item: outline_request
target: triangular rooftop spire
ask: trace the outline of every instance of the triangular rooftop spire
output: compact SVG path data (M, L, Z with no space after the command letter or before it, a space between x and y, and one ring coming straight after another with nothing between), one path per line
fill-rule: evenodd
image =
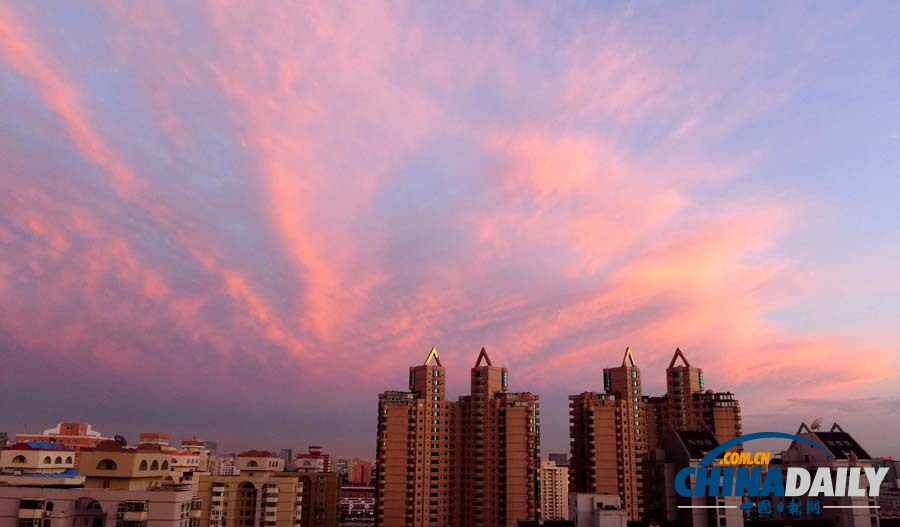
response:
M484 347L482 347L479 354L476 362L475 367L479 367L484 359L487 366L492 366L492 363Z
M679 357L680 357L683 362L684 366L691 367L688 361L683 353L680 348L676 348L675 353L668 367L669 368L674 368L675 364Z
M630 347L626 347L625 354L622 362L622 366L627 366L636 367L636 363L632 354Z
M801 423L795 435L799 435L802 433L810 433L811 431L809 427L807 426L805 422L801 422Z
M442 367L442 364L439 357L436 347L432 347L423 365L429 365L432 360L439 366Z

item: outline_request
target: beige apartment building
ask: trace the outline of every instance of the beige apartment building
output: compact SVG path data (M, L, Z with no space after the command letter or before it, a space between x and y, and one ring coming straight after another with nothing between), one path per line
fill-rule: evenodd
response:
M252 450L238 454L236 463L239 470L234 475L214 475L203 473L195 476L197 494L202 504L201 523L202 527L337 527L338 486L337 474L317 472L284 472L284 459L274 452Z
M0 452L0 527L337 527L338 481L335 473L283 472L284 460L271 452L253 450L237 455L234 475L214 476L204 472L191 472L191 479L186 481L170 471L173 450L157 437L134 447L124 446L114 441L106 441L82 451L81 466L76 470L73 466L73 450L48 442L19 443Z
M93 447L81 450L81 459L78 473L85 478L85 487L124 490L144 490L161 483L170 471L168 454L157 444L142 444L136 447L123 446L112 440L107 440Z
M188 485L168 486L162 485L151 489L129 490L102 488L68 487L0 486L0 527L199 527L199 502L195 500Z
M643 460L648 452L656 448L662 435L671 430L711 431L722 443L741 434L740 404L731 393L704 391L703 370L690 365L682 351L677 349L666 371L667 393L659 398L643 395L641 372L629 347L620 366L603 369L604 393L588 392L570 396L570 417L571 457L569 467L570 491L578 493L613 494L619 496L630 521L638 521L644 518L643 475Z
M437 352L433 347L424 364L409 368L409 391L389 391L379 395L376 496L376 525L390 527L437 526L505 526L510 520L536 519L539 513L539 420L538 397L532 394L508 392L508 369L494 366L483 347L471 372L470 395L460 397L456 402L447 402L445 389L446 375Z
M541 462L540 481L540 490L541 518L547 520L567 520L569 516L568 497L568 467L558 465L553 461L546 460Z

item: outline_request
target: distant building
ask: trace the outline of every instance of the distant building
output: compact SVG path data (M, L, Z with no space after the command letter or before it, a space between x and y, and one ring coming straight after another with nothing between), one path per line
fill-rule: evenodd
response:
M548 453L548 459L553 462L558 466L563 467L567 467L569 463L569 457L568 453Z
M111 438L103 437L101 433L93 429L91 425L86 423L66 422L60 422L56 427L44 430L41 434L16 434L15 442L40 441L49 441L75 450L75 466L78 467L80 456L79 451L84 448L92 447Z
M203 439L195 437L189 437L181 439L181 451L184 453L190 453L197 457L197 471L211 471L214 458L214 453L209 447L207 442Z
M291 467L294 463L293 454L293 450L290 448L284 448L279 450L279 455L284 461L285 467Z
M284 460L277 454L269 451L253 450L248 450L237 455L237 468L241 473L270 472L279 472L284 470Z
M345 527L361 527L374 526L375 502L375 488L370 486L346 486L341 488L339 507L341 525Z
M568 520L512 520L507 523L508 527L574 527L575 523Z
M349 480L350 486L361 487L367 487L372 486L373 471L373 467L371 462L363 460L357 460L352 465L350 469Z
M145 444L158 445L164 449L169 447L170 434L166 433L150 432L143 432L139 434L139 444Z
M330 454L324 453L323 446L315 446L308 446L308 453L300 453L295 456L295 464L298 470L310 472L331 472Z
M881 487L888 489L896 489L900 488L900 461L891 457L872 458L872 466L877 468L884 467L890 468L884 480Z
M671 430L710 431L723 442L741 434L740 403L728 392L717 393L704 390L703 370L690 365L682 351L677 349L666 371L667 393L661 397L643 396L641 374L629 347L625 352L621 366L603 369L604 393L587 392L570 396L571 456L569 463L570 492L620 495L630 521L640 521L644 514L643 476L640 469L644 455L657 446L660 436Z
M559 520L568 519L568 475L566 467L557 465L554 461L542 461L540 473L540 491L541 517L545 520Z
M0 432L0 450L1 450L7 446L8 440L8 433L6 432Z
M574 527L627 527L628 523L627 514L622 505L621 499L618 495L610 494L569 493L569 516Z
M236 475L239 471L237 465L237 456L233 454L228 454L215 457L210 471L212 475Z

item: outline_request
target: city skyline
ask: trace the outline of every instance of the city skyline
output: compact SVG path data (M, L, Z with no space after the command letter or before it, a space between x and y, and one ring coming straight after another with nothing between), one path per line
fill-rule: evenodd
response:
M664 368L677 347L705 369L706 383L741 400L744 430L792 429L798 421L838 419L876 454L898 456L900 360L896 323L900 316L900 217L895 210L900 188L900 43L895 35L900 6L894 3L791 5L644 5L621 2L569 5L394 3L230 5L226 3L161 4L0 3L0 432L34 434L61 421L88 422L108 436L152 431L217 440L225 451L324 445L331 454L374 458L376 396L405 382L404 371L434 346L447 366L447 399L467 393L468 371L481 347L514 373L509 388L541 396L542 454L568 451L568 394L603 390L603 368L618 366L628 345L645 376L642 389L653 396L665 392Z

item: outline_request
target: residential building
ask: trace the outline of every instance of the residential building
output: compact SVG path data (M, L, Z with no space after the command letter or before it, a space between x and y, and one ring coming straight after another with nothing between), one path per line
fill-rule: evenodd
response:
M199 527L199 500L195 500L189 485L163 486L141 490L134 490L74 487L64 488L52 486L0 486L0 527Z
M548 453L548 459L553 462L558 466L567 467L569 463L569 453Z
M145 443L135 447L122 446L115 441L106 440L93 447L81 450L81 464L78 468L78 474L85 477L85 487L124 490L143 490L160 485L170 472L169 454L159 444Z
M342 527L369 527L374 526L375 506L375 488L370 486L346 486L341 488L339 507L340 523Z
M740 404L731 393L704 391L703 370L690 365L682 351L677 349L666 371L667 393L659 398L643 395L641 372L629 347L620 366L603 369L604 393L588 392L570 396L570 411L571 457L569 461L570 492L619 495L629 520L638 521L644 516L642 465L645 454L656 448L662 435L672 430L709 431L724 442L741 434Z
M244 471L235 475L221 475L201 474L197 476L197 493L201 504L200 525L206 527L302 527L302 504L304 496L304 488L296 473L285 473L268 470Z
M36 486L46 485L49 481L61 486L80 485L84 484L84 477L78 475L74 465L75 451L58 444L44 441L29 441L16 443L0 451L0 485L23 486L31 485Z
M541 518L545 520L561 520L569 518L568 509L568 467L557 465L553 460L542 461L540 475L540 492Z
M294 465L293 449L289 448L284 448L279 450L279 455L284 461L285 467L289 468Z
M181 451L191 453L198 458L196 471L211 471L214 458L214 453L209 447L207 442L203 439L195 437L190 437L181 439Z
M409 368L409 391L385 391L379 398L376 492L376 524L391 527L446 526L505 526L512 520L537 519L539 512L539 418L538 397L530 393L508 392L508 369L494 366L483 347L470 374L470 393L451 403L446 398L446 374L436 349L432 348L423 365Z
M845 432L836 421L828 431L810 429L802 422L795 435L808 439L823 447L825 451L802 442L793 441L788 449L782 453L781 457L784 467L798 466L814 471L820 467L829 467L833 472L840 468L861 467L873 467L872 458L850 434ZM844 527L878 527L879 521L876 497L866 496L854 497L850 496L840 497L821 496L821 512L813 516L807 516L807 510L802 510L804 519L811 519L825 521ZM860 476L859 486L863 488L869 487L864 471ZM784 519L779 516L776 512L773 519Z
M330 454L325 453L322 446L313 445L308 447L308 452L295 455L295 464L298 470L310 472L331 472Z
M415 527L431 525L443 526L451 525L451 472L454 468L451 463L451 415L450 403L445 396L446 374L436 349L432 348L423 365L409 367L409 391L386 391L379 396L378 411L376 498L375 524L384 527Z
M335 472L305 471L299 471L291 474L296 474L303 486L304 492L302 507L302 527L336 527L338 523L338 506L340 495L340 487L338 481L338 476Z
M690 467L697 468L699 463L709 452L718 447L720 443L713 433L708 431L669 430L664 435L659 447L648 452L643 461L643 494L645 498L645 520L657 525L676 527L704 526L743 527L743 511L738 508L743 500L741 496L722 496L710 497L702 496L682 497L676 493L674 484L676 475L681 468ZM696 476L691 476L689 487L693 489ZM698 469L709 471L711 467Z
M351 486L362 487L367 487L372 485L373 467L371 462L363 460L357 460L351 465L349 477L349 482Z
M42 441L52 442L75 450L75 466L78 467L80 458L79 451L84 448L92 447L111 438L103 437L101 433L93 429L90 424L73 422L60 422L54 428L46 429L40 434L16 434L15 442Z

